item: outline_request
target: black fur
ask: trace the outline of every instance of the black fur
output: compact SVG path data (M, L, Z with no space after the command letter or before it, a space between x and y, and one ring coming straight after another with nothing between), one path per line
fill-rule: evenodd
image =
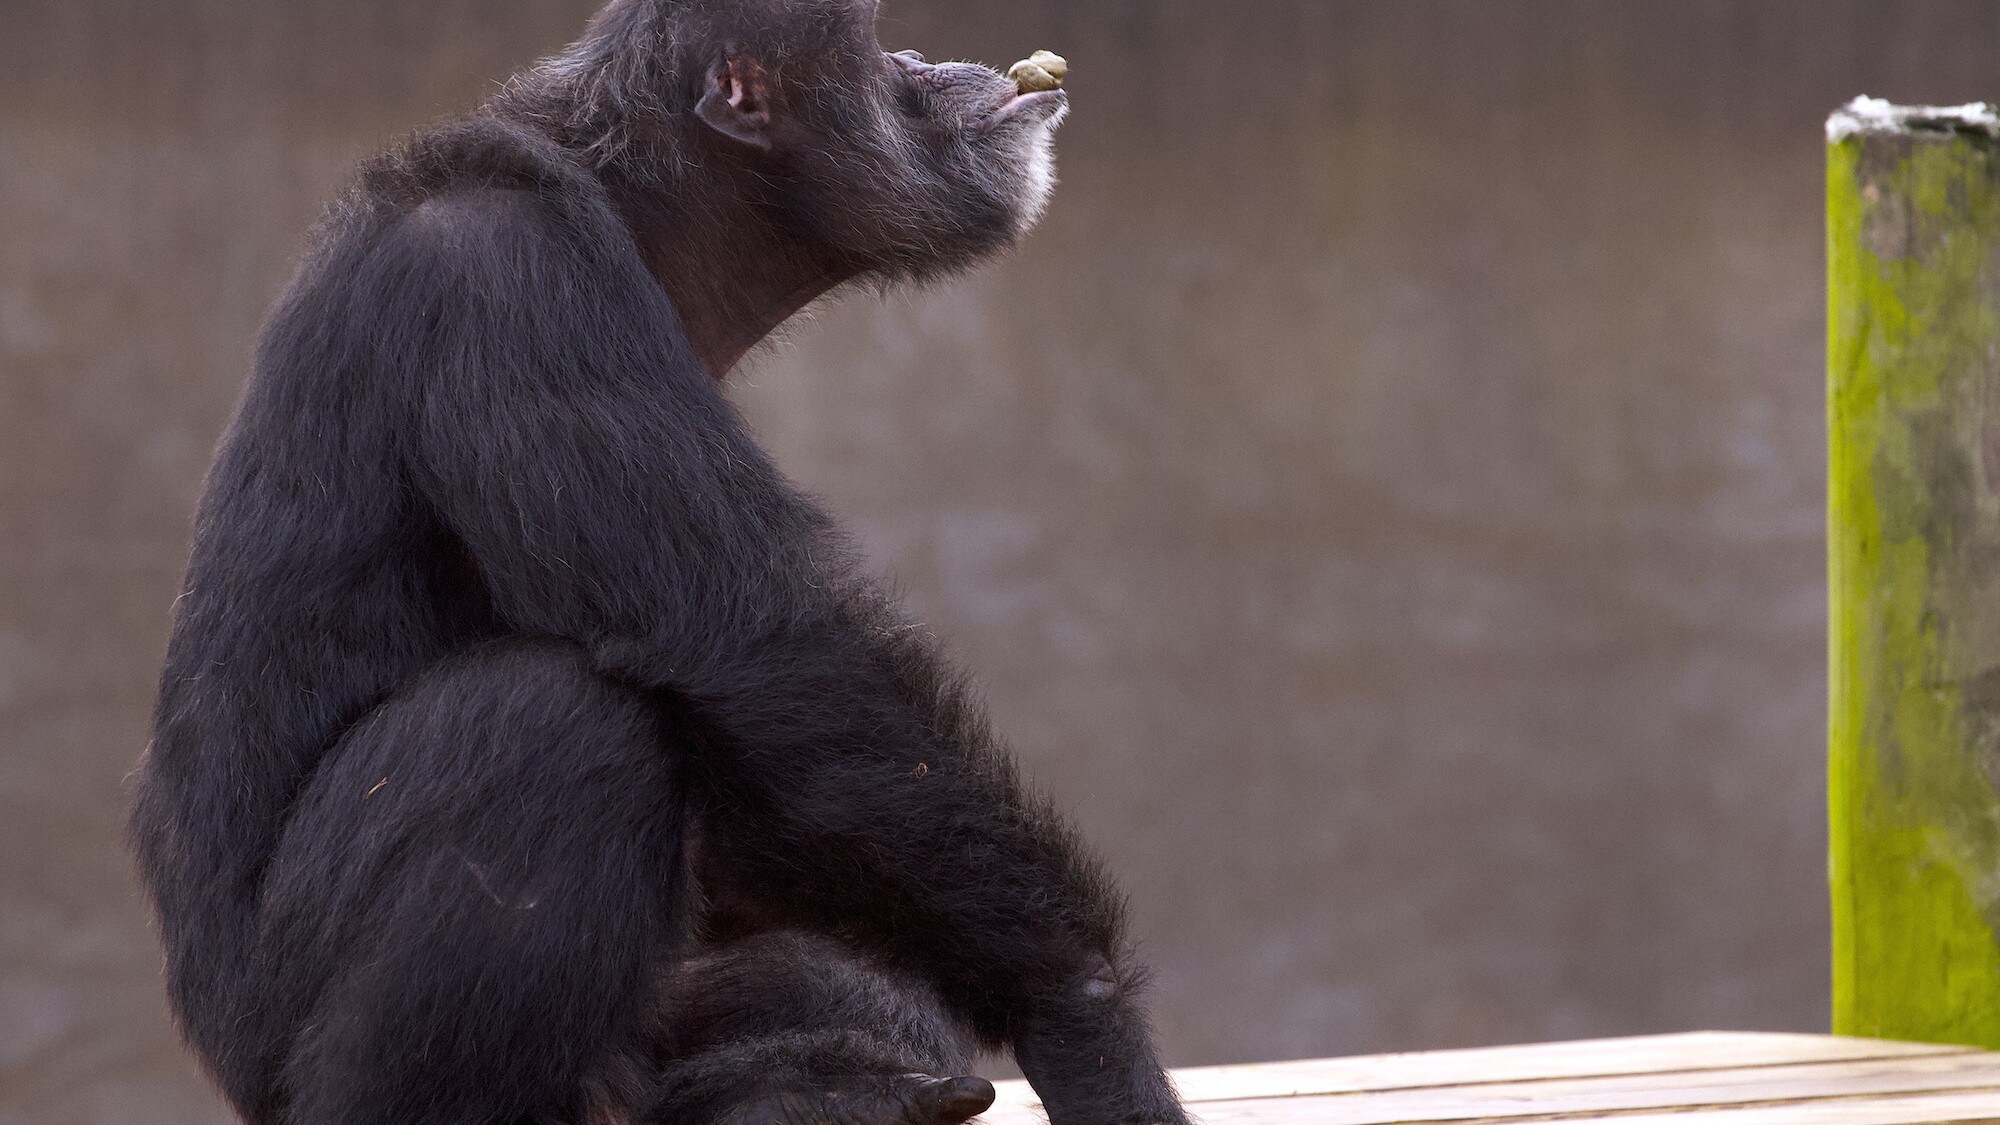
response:
M1059 101L1001 113L1006 80L983 68L897 62L874 46L872 5L828 1L616 0L572 51L523 76L487 105L372 162L327 220L268 324L250 384L209 477L131 824L167 951L169 996L188 1037L246 1121L275 1124L794 1121L826 1116L833 1095L853 1125L954 1122L977 1108L977 1088L902 1077L963 1074L976 1046L1010 1045L1059 1125L1184 1121L1149 1044L1116 893L1046 803L1024 791L964 683L857 566L848 542L755 446L713 377L802 299L839 283L928 277L978 260L1028 229L1041 203L1033 174ZM691 108L735 90L726 132Z

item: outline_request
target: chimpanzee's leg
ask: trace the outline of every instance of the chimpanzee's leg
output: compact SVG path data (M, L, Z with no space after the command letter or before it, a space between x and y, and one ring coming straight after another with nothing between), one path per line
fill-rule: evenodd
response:
M994 1095L990 1083L968 1075L977 1051L969 1033L949 1016L935 993L916 981L895 976L830 939L791 931L772 931L701 949L675 966L661 993L663 1067L657 1101L648 1119L666 1125L704 1125L715 1122L767 1125L953 1125L987 1108Z
M431 668L352 729L303 791L267 880L263 946L268 1006L283 1022L271 1038L279 1118L291 1125L508 1125L616 1114L625 1107L598 1105L632 1038L648 1035L658 966L688 926L677 755L668 718L652 701L593 672L580 650L560 642L515 640L485 646Z

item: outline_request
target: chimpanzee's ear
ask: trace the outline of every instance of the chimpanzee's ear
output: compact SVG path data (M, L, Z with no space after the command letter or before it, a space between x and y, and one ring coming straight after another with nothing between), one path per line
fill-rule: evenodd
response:
M747 146L767 150L773 146L769 131L772 119L772 93L766 72L753 58L731 51L711 66L705 79L705 88L694 109L698 117L717 132Z

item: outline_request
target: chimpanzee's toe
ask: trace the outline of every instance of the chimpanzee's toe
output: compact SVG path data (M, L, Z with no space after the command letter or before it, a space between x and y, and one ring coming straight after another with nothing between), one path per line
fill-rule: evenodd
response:
M986 1110L995 1101L996 1091L992 1084L983 1078L965 1076L945 1079L922 1079L909 1098L913 1111L906 1119L913 1125L957 1125Z
M945 1078L916 1074L895 1077L833 1080L821 1088L770 1093L738 1106L721 1119L728 1125L959 1125L990 1107L995 1097L995 1088L985 1079L970 1076Z

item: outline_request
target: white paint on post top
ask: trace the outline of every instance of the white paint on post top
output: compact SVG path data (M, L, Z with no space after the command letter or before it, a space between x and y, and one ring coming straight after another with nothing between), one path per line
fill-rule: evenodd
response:
M1826 123L1827 142L1834 143L1858 134L1885 133L1976 133L2000 138L2000 114L1990 103L1976 102L1955 106L1899 106L1880 98L1861 95L1831 114Z

